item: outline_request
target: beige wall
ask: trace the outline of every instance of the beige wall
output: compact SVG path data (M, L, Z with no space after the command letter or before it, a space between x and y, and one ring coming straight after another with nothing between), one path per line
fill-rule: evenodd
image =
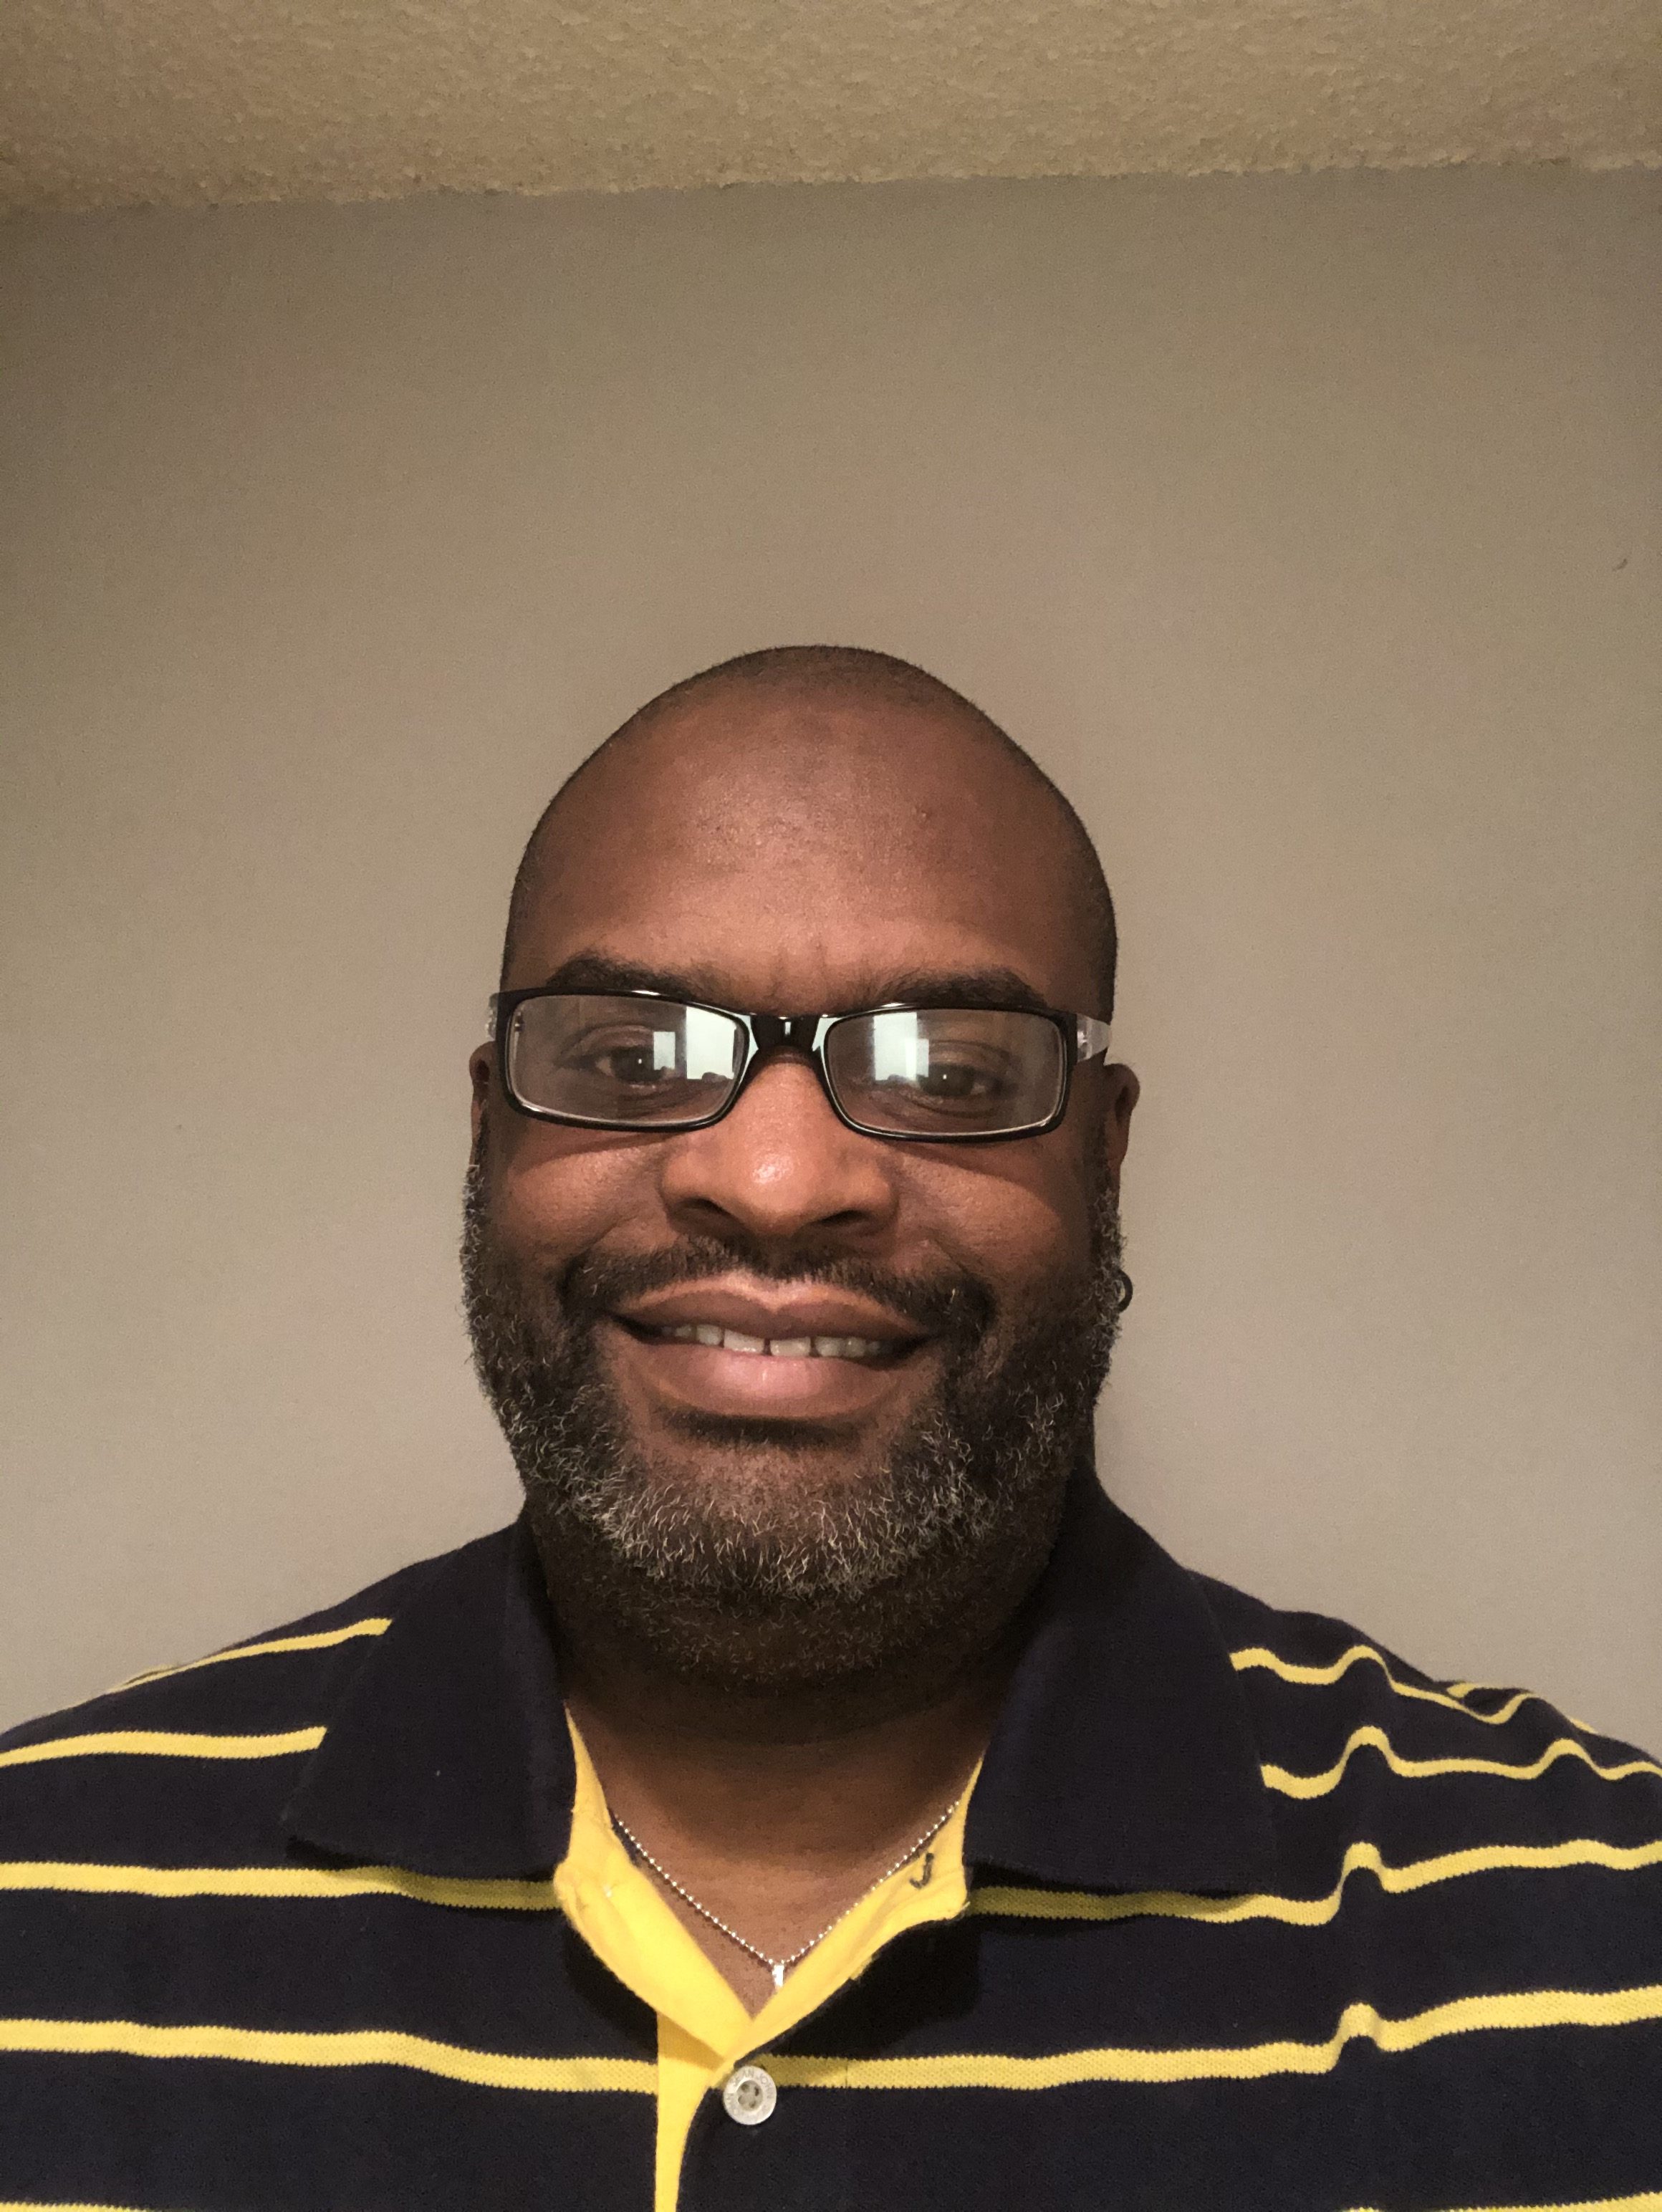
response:
M922 659L985 702L1067 782L1100 838L1125 922L1123 1048L1146 1077L1127 1190L1135 1303L1104 1426L1110 1483L1185 1558L1280 1599L1346 1613L1435 1670L1531 1682L1604 1726L1662 1745L1660 998L1657 179L1474 172L1396 177L833 189L54 219L5 231L4 543L5 1384L0 1719L272 1623L508 1516L513 1485L467 1370L453 1261L466 1082L517 842L551 785L626 709L666 681L738 648L804 637L868 641Z

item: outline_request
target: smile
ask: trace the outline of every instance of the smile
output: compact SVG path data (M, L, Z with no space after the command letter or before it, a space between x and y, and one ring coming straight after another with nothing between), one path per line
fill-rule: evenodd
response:
M609 1313L614 1355L646 1403L672 1413L691 1411L720 1416L840 1423L862 1419L927 1387L933 1340L876 1300L825 1284L765 1284L737 1273L674 1287Z
M869 1362L892 1357L906 1347L894 1342L857 1335L821 1334L767 1338L721 1327L712 1322L686 1322L655 1328L631 1323L635 1334L647 1341L695 1344L743 1355L788 1359L829 1359Z

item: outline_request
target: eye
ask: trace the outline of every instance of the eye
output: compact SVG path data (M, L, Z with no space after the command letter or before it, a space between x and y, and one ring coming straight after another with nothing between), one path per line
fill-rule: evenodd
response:
M613 1024L587 1030L570 1039L561 1056L561 1066L567 1072L635 1089L653 1087L679 1079L678 1040L673 1032L640 1026L624 1027Z
M913 1079L920 1091L945 1103L974 1103L1005 1094L1010 1087L1009 1068L1001 1055L972 1053L961 1048L930 1048L927 1068Z

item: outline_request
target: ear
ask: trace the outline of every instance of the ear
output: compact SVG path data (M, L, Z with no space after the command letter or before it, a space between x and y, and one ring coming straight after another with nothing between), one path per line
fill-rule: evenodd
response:
M1106 1091L1103 1133L1110 1183L1117 1195L1121 1169L1128 1149L1131 1116L1140 1096L1140 1080L1129 1066L1117 1062L1105 1066L1104 1078Z
M490 1097L494 1075L494 1054L490 1044L481 1044L470 1056L468 1066L472 1089L471 1121L472 1143L478 1148Z

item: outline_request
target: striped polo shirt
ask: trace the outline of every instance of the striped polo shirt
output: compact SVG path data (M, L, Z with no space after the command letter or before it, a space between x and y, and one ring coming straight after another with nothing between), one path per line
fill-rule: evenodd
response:
M1445 2211L1478 2207L1662 2207L1662 1767L1520 1692L1431 1680L1345 1626L1275 1609L1179 1567L1082 1475L1029 1616L1024 1651L965 1810L750 2019L611 1831L594 1771L565 1722L545 1593L522 1524L396 1575L347 1604L0 1737L0 2212L23 2206L154 2212L863 2212Z

